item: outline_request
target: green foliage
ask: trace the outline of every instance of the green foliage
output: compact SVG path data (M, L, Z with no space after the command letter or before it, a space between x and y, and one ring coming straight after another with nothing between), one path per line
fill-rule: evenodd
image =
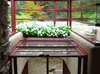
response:
M20 14L22 15L16 15L16 18L23 19L24 18L28 19L29 17L31 19L32 18L29 14L21 13ZM18 20L16 21L16 25L17 25L22 22L29 22L29 20Z
M26 1L24 5L24 8L20 7L22 9L42 9L47 5L40 5L44 3L42 2L36 1L38 2L30 1ZM24 11L25 13L30 15L31 16L33 17L31 18L38 19L43 19L49 16L45 14L47 13L43 11Z
M79 11L75 12L77 11L74 12L73 10L72 14L72 18L80 18L81 16L81 12Z
M18 9L21 7L24 8L25 1L15 1L15 8Z
M26 14L22 12L21 11L19 16L19 14L16 14L16 18L22 19L25 18L33 18L28 14ZM10 23L11 26L11 9L8 9L8 20ZM16 25L17 25L22 22L29 22L29 20L16 20Z
M67 18L67 13L65 12L56 12L56 17L59 18Z
M15 7L16 9L20 9L20 7L24 8L25 1L15 1ZM16 11L16 15L22 15L20 14L24 11Z
M72 1L72 8L75 8L80 7L80 1Z
M8 8L8 19L10 25L11 23L11 10L12 9Z

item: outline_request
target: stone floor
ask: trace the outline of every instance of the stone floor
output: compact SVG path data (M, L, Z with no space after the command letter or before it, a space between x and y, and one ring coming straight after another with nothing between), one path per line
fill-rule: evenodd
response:
M46 58L42 58L38 57L40 58L30 58L28 62L28 74L46 74ZM63 63L62 59L58 58L49 58L49 68L54 67L52 66L56 66L56 68L55 72L51 72L48 74L62 74L62 69Z

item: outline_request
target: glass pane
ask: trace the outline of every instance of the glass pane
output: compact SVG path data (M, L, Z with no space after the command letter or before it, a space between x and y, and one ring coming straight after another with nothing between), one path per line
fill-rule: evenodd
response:
M42 4L45 4L45 7L42 9L54 9L54 1L40 1L44 3ZM49 15L50 15L50 14L49 13Z
M94 4L98 1L97 0L93 0L89 1L88 0L86 1L87 0L83 1L82 0L82 5L85 6Z
M80 7L80 1L72 1L72 8L75 8Z
M49 49L43 48L45 49L41 48L30 48L24 49L26 48L19 48L18 51L31 51L29 52L34 51L78 51L74 48L67 48L69 49L65 48L66 49L62 48L63 49L59 48L50 48L52 49L48 48Z
M95 42L95 29L96 31L95 26L89 24L81 23L74 21L72 23L72 30L73 30L84 37L90 40L91 41Z
M95 25L96 21L96 7L94 6L92 7L84 8L82 11L82 13L83 21L86 22L94 23Z
M99 45L100 41L100 27L99 29L100 21L100 1L96 0L97 1L94 0L90 1L78 1L76 4L74 0L72 3L72 8L76 8L76 10L73 10L72 14L72 18L76 19L73 21L72 22L72 29L79 34L86 38L94 43L98 43ZM84 8L81 8L82 5ZM80 9L77 8L78 6L79 8Z
M20 46L72 46L74 45L70 42L25 42L23 41Z
M47 19L45 18L53 19L53 17L52 14L53 16L53 12L51 11L23 11L20 13L19 14L20 11L16 11L16 19L34 19L32 20L38 19L36 20L41 19ZM52 15L48 15L50 12ZM29 13L31 12L31 14ZM17 15L18 14L20 15ZM51 17L51 16L52 16L52 17Z
M49 59L49 74L51 74L53 72L55 74L63 74L63 60L61 58L57 58L51 57Z
M46 65L46 58L44 57L36 57L32 58L29 58L28 61L28 74L46 74L46 68L47 70Z
M97 18L96 23L98 23L100 26L100 5L96 7L97 11L96 9L96 14Z
M67 12L56 12L56 18L67 18Z
M67 1L57 1L56 4L56 8L59 9L67 9Z
M97 25L95 32L96 30L96 43L100 43L100 27L98 26Z
M15 1L16 7L16 9L53 9L54 7L54 2L52 1Z
M73 56L71 55L82 55L78 52L17 52L13 55L27 55L25 56L30 55L43 55L41 54L48 55L48 54L51 55L67 55L65 56L69 55Z
M80 16L81 18L81 11L72 11L72 19L73 17L75 20L79 20ZM77 19L74 18L79 18Z
M41 17L44 19L43 17L45 17L45 19L53 19L54 17L54 12L52 11L43 11L42 10L43 14Z
M67 21L56 21L56 27L57 25L60 29L61 25L62 27L65 26L66 28L67 24ZM68 40L66 38L62 38L64 40ZM62 29L63 31L63 28ZM69 40L70 40L70 39L69 38Z

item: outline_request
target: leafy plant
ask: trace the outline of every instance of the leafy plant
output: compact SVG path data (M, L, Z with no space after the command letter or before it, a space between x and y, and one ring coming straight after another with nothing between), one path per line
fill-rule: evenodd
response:
M32 18L29 14L21 13L23 12L19 13L22 15L16 15L16 18L21 19L26 18L27 19L31 19ZM17 25L22 22L29 22L31 20L18 20L16 21L16 25Z
M18 26L17 24L17 29L16 27L17 31L24 33L28 35L31 35L41 37L47 36L52 37L52 36L55 37L61 36L62 37L69 37L71 30L71 28L67 27L69 26L58 24L55 25L57 26L53 26L53 24L48 25L50 24L43 24L45 25L41 24L37 24L36 22L24 23L26 22L22 23L21 22Z
M30 1L26 1L23 9L42 9L47 5L43 5L43 2L36 1L38 2ZM30 15L31 17L32 15L32 18L38 19L36 18L41 19L48 17L48 15L46 15L46 12L40 11L23 11L26 13Z

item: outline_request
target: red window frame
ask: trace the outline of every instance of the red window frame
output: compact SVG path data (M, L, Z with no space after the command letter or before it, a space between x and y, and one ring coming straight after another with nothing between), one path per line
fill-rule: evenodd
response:
M11 12L12 26L12 31L13 33L16 32L16 20L53 20L54 22L54 27L56 23L56 21L67 21L67 25L71 27L71 15L72 17L71 13L71 9L72 7L71 8L72 1L70 0L67 1L68 2L68 6L67 7L69 8L65 9L56 9L56 1L65 1L67 0L47 0L50 1L54 1L54 9L15 9L15 1L48 1L46 0L11 0ZM22 10L27 11L25 10L30 11L35 11L33 10L38 11L53 11L54 13L54 18L52 19L16 19L15 15L16 16L15 10L16 11L21 11ZM67 12L67 18L56 18L56 12Z

